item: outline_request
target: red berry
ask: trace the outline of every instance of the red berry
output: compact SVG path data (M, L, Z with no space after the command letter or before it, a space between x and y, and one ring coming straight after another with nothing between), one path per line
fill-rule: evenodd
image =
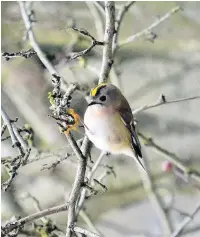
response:
M172 163L168 161L164 161L162 164L162 170L165 172L171 172L173 167L173 164Z

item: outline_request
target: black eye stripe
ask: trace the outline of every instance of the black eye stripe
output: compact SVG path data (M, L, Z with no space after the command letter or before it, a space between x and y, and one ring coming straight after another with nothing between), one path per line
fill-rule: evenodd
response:
M99 87L96 92L96 95L95 96L99 95L101 90L105 87L107 86L105 85L100 87Z
M102 102L105 101L106 101L106 96L105 95L101 95L103 96L99 96L101 97L99 98Z

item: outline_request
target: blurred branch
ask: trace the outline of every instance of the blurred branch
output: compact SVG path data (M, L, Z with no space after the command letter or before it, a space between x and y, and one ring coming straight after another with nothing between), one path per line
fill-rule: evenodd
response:
M115 26L115 30L113 38L113 44L112 46L113 60L115 56L118 48L118 37L120 32L120 28L123 20L126 13L129 9L135 2L136 1L132 1L125 3L118 12L117 17L116 15ZM120 80L117 74L116 69L119 66L115 63L112 68L111 70L111 74L110 75L112 83L116 85L117 87L121 88L121 85Z
M134 115L135 115L143 111L153 108L163 105L169 104L182 102L196 99L200 99L200 96L187 97L185 98L173 100L168 100L170 101L166 100L166 99L165 95L161 95L158 101L158 102L148 105L143 106L137 109L132 112L133 114Z
M44 210L30 215L20 219L16 221L10 222L8 223L4 226L2 228L3 233L7 234L13 230L19 227L23 226L27 223L43 217L49 215L65 211L68 209L68 203L66 203L55 207L49 208Z
M200 174L196 171L192 169L191 169L181 162L181 159L176 155L172 153L161 147L155 143L154 142L152 138L147 137L141 133L139 131L138 135L143 139L145 145L152 148L155 151L163 156L168 160L171 162L185 174L186 176L187 177L197 181L199 184L200 182Z
M23 20L26 28L30 43L33 48L37 54L37 55L41 61L47 69L52 76L54 74L58 76L58 72L56 70L50 62L46 57L42 50L41 49L39 45L33 32L32 25L32 21L30 15L29 15L24 1L18 1L20 8Z
M111 1L106 1L105 4L105 10L106 24L105 28L104 41L103 54L101 71L99 77L99 83L102 83L107 81L109 75L113 62L112 48L113 40L115 29L115 3Z
M92 237L100 237L100 235L96 233L91 232L85 229L78 227L73 227L73 231L79 233L80 233L87 236Z
M171 17L172 15L176 13L180 10L181 10L181 7L179 6L177 6L173 8L167 13L163 16L158 19L148 27L137 33L129 37L125 40L119 43L119 47L121 47L125 45L134 41L140 37L150 33L152 33L150 32L164 21Z
M33 49L29 49L29 50L22 52L17 52L13 53L12 51L12 53L4 52L2 53L2 57L6 57L4 58L8 61L13 58L18 57L25 57L23 58L27 59L33 56L34 55L36 55L36 53Z
M93 49L96 45L100 45L100 46L104 45L104 43L96 40L89 32L84 29L71 28L73 29L73 30L78 32L84 35L84 36L88 36L92 41L91 47L90 45L87 49L86 49L80 52L70 53L67 58L69 61L77 58L83 56L92 50L92 47Z
M103 236L99 231L98 229L97 231L97 229L94 225L87 213L85 211L81 210L79 213L79 214L81 217L85 222L87 224L91 231L96 233L100 234L101 237L103 237Z
M115 32L113 40L113 54L114 56L116 52L118 47L118 38L120 30L121 24L123 20L126 13L129 9L135 2L136 1L130 1L126 3L122 6L117 15L116 20Z
M42 208L41 207L38 199L30 194L31 193L27 193L25 197L26 198L28 198L32 200L33 204L33 205L35 208L37 212L41 212L42 210ZM49 221L43 216L39 219L41 219L43 223L45 223Z
M151 204L153 208L158 215L162 225L164 234L162 235L164 236L168 236L171 234L172 230L172 226L166 212L165 207L164 207L161 199L157 193L156 194L155 186L153 183L153 182L146 157L143 157L143 160L146 172L145 172L138 165L138 171L139 169L141 180L142 178L143 185L148 197Z
M105 10L102 4L100 3L102 2L97 1L93 1L94 4L101 13L103 17L104 16L105 18Z
M184 230L187 225L192 221L194 217L197 213L198 212L200 211L200 201L196 206L194 210L191 214L184 218L184 220L179 224L177 228L172 234L170 237L176 237L180 236L180 235Z
M86 3L94 20L94 22L96 29L98 39L101 40L104 34L104 23L100 13L99 12L95 4L94 3L94 2L87 1L84 3Z

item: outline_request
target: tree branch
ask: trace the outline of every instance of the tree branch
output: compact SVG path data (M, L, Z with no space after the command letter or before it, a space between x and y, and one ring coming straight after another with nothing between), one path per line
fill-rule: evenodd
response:
M102 151L99 157L96 161L92 168L92 169L88 174L87 176L88 184L90 184L95 173L103 158L105 154L106 153ZM78 216L79 213L83 206L87 192L87 189L83 189L80 196L77 206L77 210L76 215Z
M106 25L105 28L104 43L103 54L101 71L100 74L99 79L99 83L102 83L107 81L113 62L112 49L113 38L115 30L115 3L111 1L106 1L105 4Z
M83 56L92 50L92 47L93 49L96 45L100 45L100 46L104 45L104 43L96 40L89 32L84 29L71 28L74 30L84 35L85 36L89 37L92 41L91 47L90 45L87 49L86 49L80 52L70 53L69 57L68 55L68 60L70 61L79 57Z
M15 158L8 162L5 161L5 165L7 163L9 163L8 169L9 177L5 182L1 184L1 190L2 188L5 192L8 189L11 184L13 180L17 174L18 169L22 166L26 164L31 151L31 147L30 149L27 144L20 134L17 127L16 127L14 123L17 121L11 120L2 107L1 108L1 113L4 124L8 129L12 143L12 147L17 147L19 155Z
M78 159L78 165L76 175L72 189L69 200L68 220L66 232L66 237L70 237L72 234L72 227L74 224L76 218L75 209L76 203L78 199L82 185L84 182L85 173L86 169L87 161L86 157L85 157L77 145L75 141L71 135L69 134L70 135L65 134L70 144Z
M93 237L100 237L100 235L96 233L91 232L85 229L78 227L74 227L73 230L75 232L80 233L86 236Z
M54 74L58 76L58 72L56 70L50 62L46 57L42 50L41 49L37 41L33 32L32 26L32 22L26 8L25 4L26 3L22 1L18 1L20 8L23 20L26 28L30 43L33 48L37 54L37 55L41 61L50 73L52 75Z
M158 101L158 102L152 104L146 105L143 106L137 109L132 112L133 114L134 115L135 115L143 111L153 108L163 105L165 105L169 104L182 102L196 99L200 99L200 96L196 96L183 98L174 100L166 100L166 97L163 95L161 95Z
M116 52L118 47L118 38L120 30L121 24L123 20L126 13L135 2L136 1L129 1L123 5L119 11L117 15L116 20L115 32L113 40L113 54L114 56Z
M143 134L139 132L138 134L143 140L145 145L152 148L154 151L160 154L166 158L166 159L172 163L182 171L187 177L192 179L199 183L200 183L200 174L198 174L198 172L189 168L184 164L182 163L180 158L176 155L172 153L161 147L155 143L154 142L152 138L149 138L144 135Z
M2 227L2 229L4 232L6 234L19 227L22 226L27 223L33 221L42 217L57 213L65 211L68 209L68 203L66 203L55 207L49 208L44 210L30 215L26 217L20 219L16 221L7 223L6 225Z
M181 10L181 7L179 6L177 6L173 8L167 13L165 15L158 19L148 27L137 33L129 37L125 40L120 43L119 42L119 47L121 47L125 45L134 41L140 37L145 35L146 34L150 32L164 21L171 17L174 14L180 10Z
M12 53L4 52L2 53L2 57L6 57L4 58L8 61L13 58L18 57L24 57L26 59L32 57L34 55L36 55L36 53L33 49L29 49L29 50L22 52L17 52L13 53L12 51Z

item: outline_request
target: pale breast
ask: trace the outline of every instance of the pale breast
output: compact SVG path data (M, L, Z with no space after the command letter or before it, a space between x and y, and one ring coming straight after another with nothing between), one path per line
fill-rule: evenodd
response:
M106 107L100 105L96 105L94 106L90 106L87 110L84 117L84 122L86 126L86 133L89 138L94 144L97 147L102 150L105 150L112 153L118 153L117 149L121 149L126 146L130 143L130 135L127 129L121 120L120 115L115 113L114 112L114 111L110 109L110 110Z

